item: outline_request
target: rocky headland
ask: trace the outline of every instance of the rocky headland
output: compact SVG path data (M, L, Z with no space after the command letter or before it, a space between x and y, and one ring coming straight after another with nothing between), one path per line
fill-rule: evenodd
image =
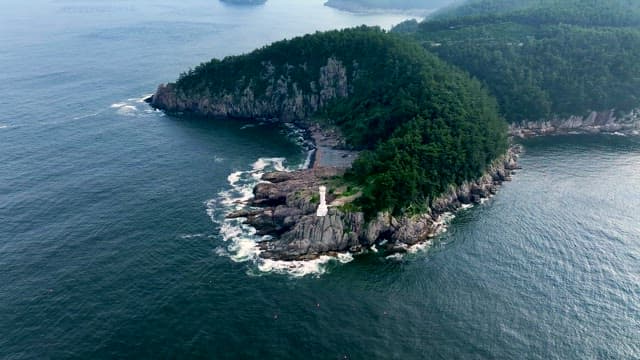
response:
M363 213L354 209L353 202L361 195L340 180L347 168L322 166L291 172L274 172L264 174L260 182L253 190L254 196L248 203L245 209L228 214L226 218L245 218L245 223L257 229L257 235L269 235L269 239L258 244L262 251L260 256L267 259L291 261L315 259L323 255L334 255L345 252L358 253L373 246L391 253L406 252L410 246L427 241L441 232L445 227L446 214L455 212L465 206L477 204L497 193L499 185L506 181L510 181L513 171L518 169L517 159L521 147L514 144L504 156L496 160L482 177L474 181L466 182L459 186L451 186L447 192L434 200L426 212L414 215L393 216L387 212L381 212L373 219L366 220ZM319 203L318 188L322 185L328 187L327 202L330 212L322 218L315 215Z
M278 73L275 66L269 62L264 62L260 65L261 69L261 79L268 85L264 91L258 92L253 81L238 81L234 88L214 94L208 92L196 93L187 93L173 83L159 85L155 93L148 101L155 108L174 113L193 113L200 116L275 119L284 122L292 122L305 121L315 113L336 98L344 98L350 95L353 91L351 83L358 78L358 63L351 64L355 70L349 72L346 65L341 61L333 57L328 57L316 76L307 83L300 83L289 77Z
M287 261L315 259L323 255L334 255L345 252L358 253L373 246L388 252L406 252L410 246L427 241L445 229L446 214L455 212L465 206L479 203L495 194L502 183L511 180L512 172L519 167L516 162L521 147L513 145L504 156L496 160L479 179L454 186L434 201L425 213L395 217L387 212L381 212L373 219L367 219L353 204L360 194L343 183L342 177L358 154L346 144L338 130L310 121L310 117L333 99L349 97L352 91L351 82L358 77L357 72L350 73L341 61L330 57L321 68L316 79L309 85L310 93L300 89L304 87L290 79L276 76L270 63L263 63L263 74L272 87L257 97L251 84L237 86L233 91L216 94L188 95L172 84L160 85L154 95L145 100L154 107L172 113L191 113L207 117L226 117L249 118L287 122L304 129L315 151L310 168L300 171L266 173L253 191L254 196L246 205L245 209L227 214L228 219L242 219L257 230L257 234L270 239L258 244L262 258ZM327 201L329 212L325 217L315 216L318 205L318 189L321 184L328 188Z
M176 82L160 85L154 95L147 100L154 108L177 114L275 121L305 128L316 150L312 167L301 171L266 173L254 190L254 196L242 210L227 214L227 218L240 219L254 228L264 239L258 244L263 258L278 260L305 260L343 252L356 253L372 246L392 252L402 252L412 245L426 241L442 231L445 225L445 214L490 197L517 167L517 146L507 151L506 125L498 113L496 104L481 84L427 52L419 44L374 28L362 27L314 34L275 43L245 55L210 61L184 73ZM320 184L327 188L328 215L317 217ZM422 194L443 194L425 204L416 203ZM355 165L353 185L343 175L357 157ZM470 174L478 174L480 169L487 170L480 178L470 181ZM367 158L359 157L355 149L367 149ZM437 175L441 181L428 181Z
M257 101L249 89L226 95L196 99L180 94L172 84L160 86L154 95L146 100L154 107L174 113L186 112L210 117L225 116L268 119L275 117L280 121L293 121L296 127L303 128L315 149L310 168L298 171L265 173L253 190L254 196L246 205L245 209L227 214L228 219L244 219L245 223L255 228L259 236L267 235L269 239L258 244L262 258L287 261L315 259L323 255L335 255L346 252L358 253L373 246L388 252L406 252L410 246L427 241L444 230L446 213L452 213L466 206L479 203L495 194L503 181L510 181L513 171L518 168L517 159L520 149L519 145L512 146L504 156L496 160L479 179L450 187L448 191L433 201L429 210L421 214L395 217L387 212L381 212L373 219L365 219L364 212L354 211L353 203L360 195L342 182L342 176L357 156L357 152L349 148L336 129L331 129L305 119L324 103L336 97L346 97L349 93L344 69L340 63L328 58L327 65L320 74L318 82L321 86L317 94L288 93L289 85L283 85L279 94ZM322 184L328 188L327 201L329 212L324 218L315 215L319 203L318 189Z

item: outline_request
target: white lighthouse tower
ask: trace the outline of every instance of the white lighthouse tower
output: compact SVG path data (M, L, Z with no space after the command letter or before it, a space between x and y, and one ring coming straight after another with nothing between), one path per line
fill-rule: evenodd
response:
M328 208L326 202L326 190L327 190L325 186L321 186L319 187L320 199L320 203L317 210L317 216L319 217L323 217L327 215L328 213Z

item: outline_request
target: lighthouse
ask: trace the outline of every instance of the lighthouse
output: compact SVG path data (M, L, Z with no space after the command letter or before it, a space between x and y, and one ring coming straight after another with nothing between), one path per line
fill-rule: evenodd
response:
M317 210L317 215L318 217L322 217L326 216L328 212L328 208L326 202L326 187L324 186L320 186L319 189L320 199L320 203Z

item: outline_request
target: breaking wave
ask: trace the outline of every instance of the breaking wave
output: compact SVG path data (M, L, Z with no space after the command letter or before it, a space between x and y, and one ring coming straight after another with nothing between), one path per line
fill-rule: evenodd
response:
M255 185L259 183L262 176L265 172L276 171L290 171L308 166L307 162L291 169L287 167L285 158L260 158L251 165L249 170L232 172L227 178L230 188L220 192L216 198L207 201L205 205L207 213L213 222L219 226L219 231L224 244L215 250L217 255L228 257L235 262L250 262L256 265L249 270L249 274L256 275L267 273L275 273L298 277L309 275L320 275L326 272L328 264L337 262L342 263L350 262L353 258L351 254L341 254L337 257L323 256L315 260L303 261L279 261L260 258L260 250L258 246L260 242L270 240L271 236L258 236L254 228L243 223L245 219L226 219L225 217L228 213L246 208L246 202L252 198Z
M157 111L153 109L144 101L152 95L145 95L137 98L130 98L125 101L114 103L110 105L110 108L115 110L118 115L125 116L137 116L141 114L149 114Z

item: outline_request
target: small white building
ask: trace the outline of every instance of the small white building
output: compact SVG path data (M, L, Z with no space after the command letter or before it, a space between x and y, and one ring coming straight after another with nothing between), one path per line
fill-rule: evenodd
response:
M326 202L326 190L327 190L325 186L321 186L319 187L320 199L320 203L317 210L317 216L319 217L323 217L327 215L328 213L328 208Z

